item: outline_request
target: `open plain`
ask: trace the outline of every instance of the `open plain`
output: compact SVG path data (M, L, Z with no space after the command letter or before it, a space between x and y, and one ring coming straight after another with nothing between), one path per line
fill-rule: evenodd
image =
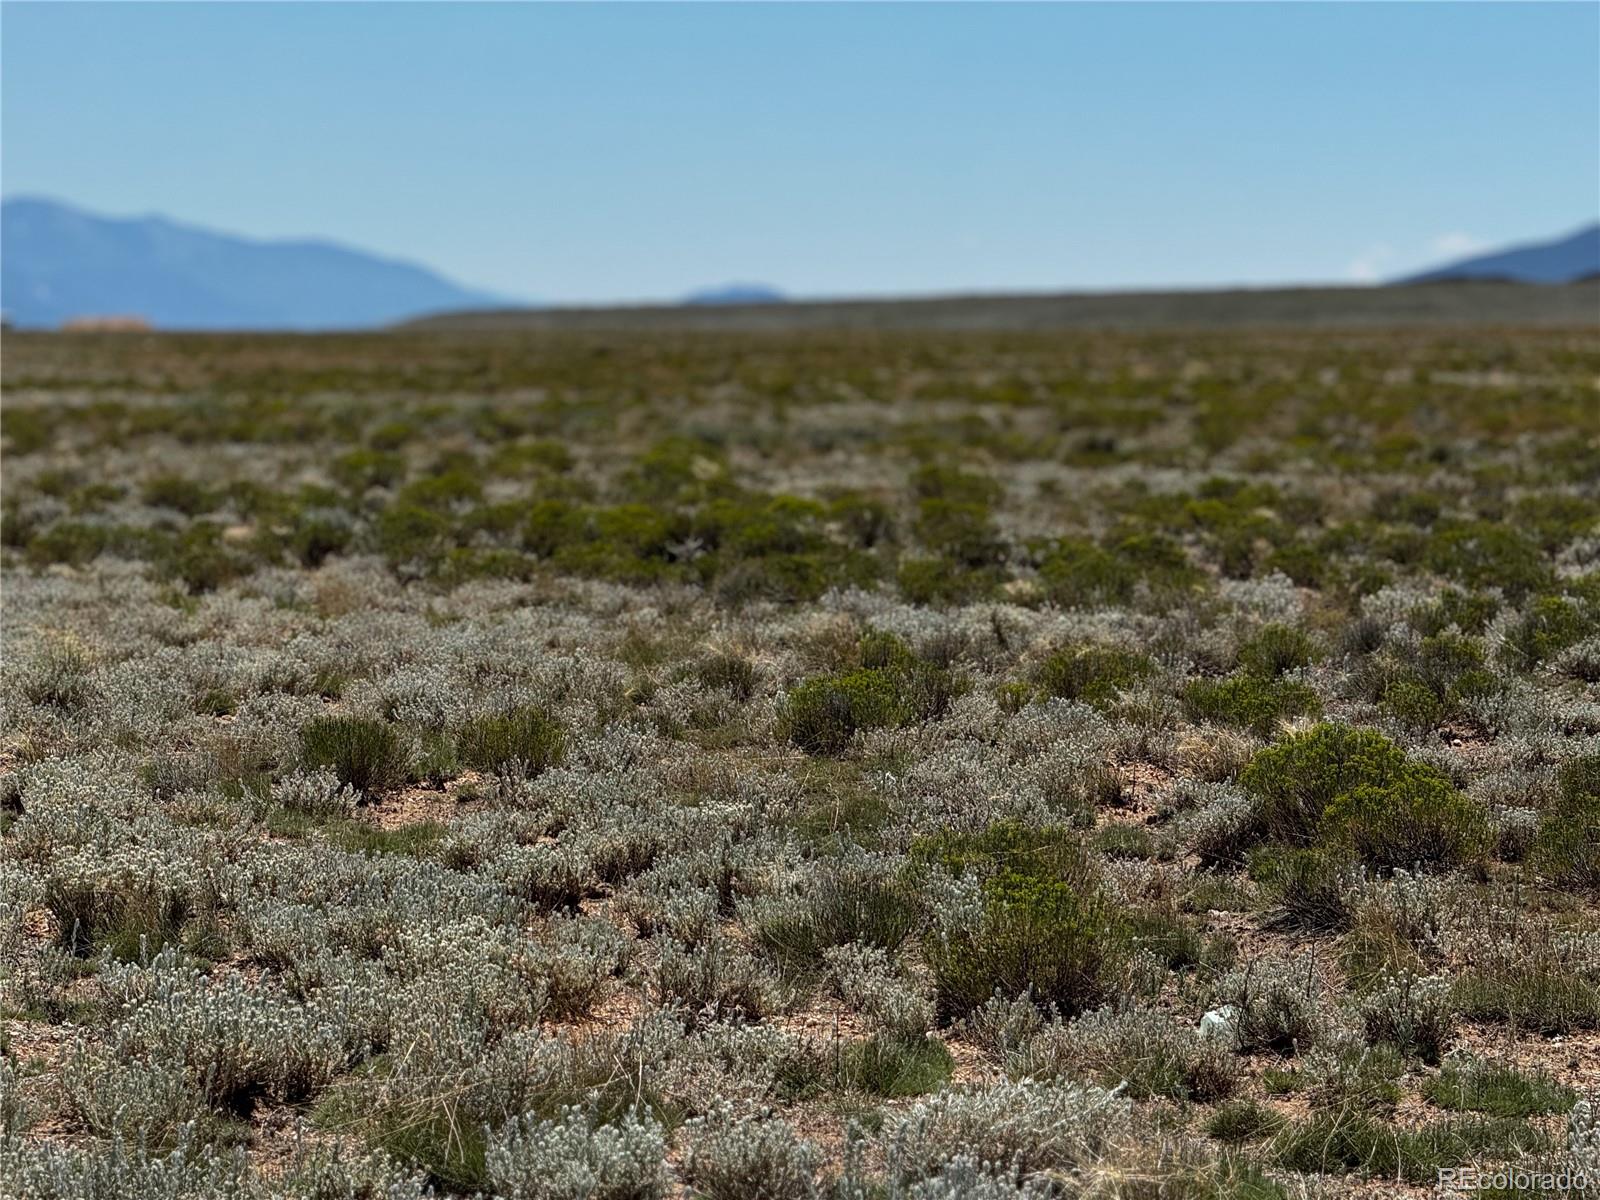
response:
M1440 1168L1600 1169L1600 705L1600 337L1590 284L1534 294L1541 314L1447 319L1176 321L1043 321L740 317L456 323L362 336L7 335L4 343L4 718L0 740L0 1192L31 1198L510 1196L516 1198L1247 1197L1433 1194Z

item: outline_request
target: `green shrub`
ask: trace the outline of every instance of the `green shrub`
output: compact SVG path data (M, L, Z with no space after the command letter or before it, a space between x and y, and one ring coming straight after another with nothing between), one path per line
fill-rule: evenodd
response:
M911 557L901 560L896 573L896 583L905 598L912 603L922 605L971 603L993 595L1001 579L993 568L974 568L954 560L941 558Z
M329 469L334 479L353 492L364 492L372 487L390 488L397 484L405 475L405 461L399 454L377 449L360 448L346 453L334 459Z
M1499 689L1499 683L1487 668L1482 648L1476 639L1448 631L1427 635L1416 650L1383 686L1378 698L1384 709L1411 728L1421 730L1431 729L1446 717L1460 711L1465 701L1490 695Z
M521 534L523 548L531 553L547 558L553 557L565 547L587 540L588 520L583 510L568 501L556 499L541 499L530 505L523 523Z
M709 440L685 437L669 437L658 442L640 456L624 477L624 483L635 496L653 502L676 500L688 501L711 496L729 487L727 467L721 450Z
M718 601L736 606L753 601L793 604L816 599L831 585L830 564L825 556L813 553L797 554L774 554L736 562L718 578L715 590Z
M568 447L561 442L548 439L534 439L498 446L490 459L489 468L500 475L524 475L539 471L566 473L575 465L575 459Z
M447 516L421 505L397 501L383 508L375 523L377 549L392 566L420 564L425 566L440 559L451 545L453 525Z
M846 750L855 731L898 726L941 717L964 684L955 674L916 659L890 666L866 667L848 672L807 679L790 690L779 715L780 735L812 755L836 755Z
M501 714L475 718L467 722L458 732L457 745L461 760L477 770L499 774L513 771L531 778L562 762L565 752L565 731L556 719L537 707L523 706Z
M1373 503L1371 515L1374 519L1407 524L1425 528L1431 526L1443 513L1446 503L1445 498L1433 492L1407 489L1396 489L1382 493Z
M1275 548L1267 557L1263 565L1266 570L1281 572L1301 587L1320 589L1332 582L1334 577L1334 566L1330 563L1328 552L1318 543L1297 539Z
M392 451L401 449L412 442L418 440L423 436L421 428L414 422L403 419L387 420L369 431L366 438L369 445L380 450Z
M861 667L871 669L904 669L912 666L918 661L915 653L903 639L893 634L871 629L861 637L856 645Z
M1003 495L1003 489L997 481L985 475L942 464L927 464L912 472L910 481L913 494L920 499L937 499L986 506L996 503Z
M1424 557L1425 565L1431 570L1472 588L1497 587L1514 600L1547 587L1553 578L1551 570L1537 544L1516 531L1502 525L1480 522L1436 531L1430 539Z
M11 405L5 416L3 430L8 452L19 457L35 453L49 445L54 432L66 419L64 410L41 407L24 408Z
M218 498L213 492L198 481L177 475L162 475L147 481L140 495L144 503L153 507L170 508L192 517L213 511L217 506Z
M846 493L835 498L828 506L828 517L837 523L845 537L854 545L863 549L869 549L894 540L894 523L889 507L883 501L856 493Z
M1283 743L1258 752L1241 776L1241 785L1256 797L1258 818L1268 838L1301 845L1317 840L1349 848L1360 860L1376 866L1446 865L1463 862L1481 854L1488 844L1487 818L1479 805L1465 797L1431 767L1408 760L1397 746L1377 732L1326 722Z
M1482 592L1464 592L1450 587L1440 596L1440 606L1449 623L1455 624L1462 632L1470 636L1481 636L1501 607L1501 601L1495 596Z
M410 764L401 739L395 728L384 722L348 716L314 718L300 729L301 757L304 765L311 768L328 767L341 782L368 796L398 785L407 778Z
M902 725L911 718L910 708L903 695L898 674L890 670L868 668L838 675L818 677L802 682L789 692L780 717L781 734L810 755L836 755L846 749L855 731Z
M29 538L26 545L25 557L29 564L36 568L57 564L80 566L92 560L113 547L116 532L104 525L61 519Z
M941 557L971 568L990 566L1004 559L1005 548L984 505L937 499L921 500L914 526L915 534L924 547Z
M450 463L436 473L413 481L400 490L396 497L396 502L442 512L459 511L482 501L484 488L478 476L475 462L458 465Z
M1130 563L1085 539L1061 539L1039 563L1039 572L1051 601L1066 607L1108 606L1126 603L1132 599L1139 577L1138 570Z
M1411 730L1422 731L1434 728L1447 714L1447 707L1434 691L1415 679L1403 678L1386 685L1379 701L1383 710Z
M924 951L934 976L936 1000L941 1018L961 1018L981 1007L997 992L1009 998L1027 994L1039 1005L1070 1017L1102 1002L1126 953L1125 935L1115 914L1115 906L1096 892L1080 892L1064 882L1008 870L993 876L983 884L984 912L976 927L947 930L941 937L930 939Z
M1590 755L1568 761L1558 773L1558 794L1543 814L1530 856L1532 867L1542 878L1559 887L1591 890L1600 889L1600 755Z
M1594 532L1600 521L1600 504L1592 498L1553 492L1524 496L1513 506L1509 519L1515 529L1533 534L1545 553L1555 553L1577 538Z
M1186 713L1191 721L1209 721L1247 729L1262 737L1270 737L1281 722L1290 717L1320 715L1322 705L1315 691L1303 682L1245 674L1237 674L1220 680L1198 679L1186 685L1183 698Z
M1155 672L1154 664L1145 656L1119 647L1104 645L1086 645L1061 649L1039 664L1033 674L1034 681L1051 696L1107 707L1117 699L1122 690Z
M1309 636L1299 629L1274 622L1263 627L1239 647L1239 667L1246 673L1266 677L1276 677L1288 671L1308 667L1317 657L1316 647Z
M708 504L697 514L694 532L712 548L736 558L756 558L773 555L794 555L816 550L824 543L821 525L826 510L818 502L787 495L774 495L762 501L721 499Z
M1066 538L1057 543L1040 559L1039 572L1051 600L1064 606L1123 605L1133 601L1142 586L1154 604L1163 608L1193 589L1203 576L1190 562L1180 543L1162 533L1138 532L1111 537L1103 548L1081 538Z
M225 541L221 526L209 521L194 521L176 535L158 543L153 552L159 573L166 579L181 583L191 593L209 592L250 571L253 567L248 557Z
M1594 627L1576 601L1557 595L1543 595L1534 598L1520 617L1506 632L1503 655L1507 663L1523 670L1529 670L1547 661L1565 649L1583 639Z
M1468 798L1430 767L1410 763L1400 778L1385 787L1361 786L1338 796L1325 810L1321 837L1349 845L1361 861L1383 868L1409 867L1420 864L1448 866L1468 861L1485 852L1490 840L1486 816L1480 804Z
M349 524L332 516L316 514L300 514L288 536L288 545L296 560L305 567L314 568L320 565L329 557L345 552L353 542L353 529Z
M1274 840L1305 843L1312 839L1328 806L1338 797L1359 787L1385 787L1400 776L1406 768L1405 754L1381 733L1333 723L1323 723L1280 744L1257 752L1240 776L1240 784L1256 797L1267 835Z
M577 539L558 546L553 556L557 567L577 573L628 582L648 583L682 573L675 548L685 546L690 534L689 521L679 513L638 503L589 510L578 520L581 531ZM524 532L525 539L532 533L532 516Z

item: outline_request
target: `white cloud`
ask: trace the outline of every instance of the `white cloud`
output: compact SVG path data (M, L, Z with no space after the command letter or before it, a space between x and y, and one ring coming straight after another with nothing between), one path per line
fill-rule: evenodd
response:
M1437 256L1455 257L1473 254L1486 248L1487 244L1480 239L1464 232L1448 232L1435 237L1429 244L1429 250Z
M1386 244L1378 244L1367 247L1351 260L1346 269L1347 277L1355 282L1366 283L1376 282L1385 272L1385 266L1395 257L1392 248Z

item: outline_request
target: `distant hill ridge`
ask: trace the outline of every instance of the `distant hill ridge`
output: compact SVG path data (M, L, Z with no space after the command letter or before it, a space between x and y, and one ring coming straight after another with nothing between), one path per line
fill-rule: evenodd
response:
M683 304L696 306L777 304L787 302L787 296L777 289L765 284L753 283L731 283L717 287L704 289L692 293L683 300Z
M0 204L0 303L9 322L18 327L56 327L71 319L112 315L141 318L157 328L330 330L366 328L428 314L512 303L507 299L459 285L423 267L366 253L323 240L255 240L210 231L156 216L110 219L46 198L17 197Z
M452 313L406 323L406 328L481 332L586 331L613 333L697 331L725 333L858 330L983 331L1114 330L1264 328L1370 328L1506 325L1600 326L1600 278L1558 286L1537 286L1499 281L1445 281L1417 287L1342 287L1189 291L981 295L849 300L794 300L781 304L510 309Z

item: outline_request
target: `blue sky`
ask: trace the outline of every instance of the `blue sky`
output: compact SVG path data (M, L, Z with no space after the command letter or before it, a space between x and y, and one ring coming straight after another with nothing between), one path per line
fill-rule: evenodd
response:
M45 193L116 215L152 212L255 236L319 235L430 264L461 280L518 297L560 302L670 297L725 280L760 280L802 296L1370 279L1384 277L1477 247L1563 233L1600 213L1600 7L1594 4L892 5L75 5L4 4L0 180L6 194Z

